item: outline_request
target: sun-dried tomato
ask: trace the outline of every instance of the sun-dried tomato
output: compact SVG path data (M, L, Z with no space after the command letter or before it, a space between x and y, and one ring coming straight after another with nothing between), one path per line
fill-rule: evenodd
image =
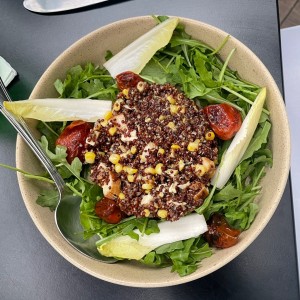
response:
M123 214L116 202L114 200L104 197L104 198L97 202L95 206L95 212L97 216L103 220L108 223L113 224L119 223L122 219L123 218Z
M223 140L228 140L232 138L237 132L241 128L242 120L241 115L239 111L233 107L225 103L220 104L209 105L204 108L204 112L205 112L208 118L210 125L212 129L219 138Z
M224 216L218 213L216 213L211 216L207 223L208 225L208 230L204 235L204 237L211 247L212 246L219 248L228 248L234 245L238 242L238 238L241 232L240 230L235 229L231 227L230 226Z
M119 90L128 89L126 88L136 87L137 83L144 80L138 75L130 71L126 71L126 72L121 73L116 76L116 79Z
M76 156L83 162L84 160L83 150L84 150L85 141L89 133L93 126L89 123L82 121L74 121L64 129L56 141L56 145L66 146L67 150L67 160L70 164Z

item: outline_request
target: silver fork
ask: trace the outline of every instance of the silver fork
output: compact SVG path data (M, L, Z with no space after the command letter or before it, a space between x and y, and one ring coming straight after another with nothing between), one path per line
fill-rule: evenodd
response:
M6 100L12 101L0 77L0 111L4 116L17 131L34 153L43 165L55 183L58 193L59 200L55 212L55 222L59 231L69 244L70 244L77 250L88 257L107 263L112 263L116 261L115 259L102 256L97 250L95 243L99 238L96 235L86 241L83 237L83 229L80 223L80 208L81 198L78 196L74 196L66 185L63 179L51 161L45 153L31 133L25 121L21 118L16 117L5 109L2 102Z

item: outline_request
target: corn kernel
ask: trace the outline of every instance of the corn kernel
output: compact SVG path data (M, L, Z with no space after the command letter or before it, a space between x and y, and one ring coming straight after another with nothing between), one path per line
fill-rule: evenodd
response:
M178 164L179 166L179 171L182 171L185 165L184 161L182 160L180 160Z
M137 150L136 146L132 146L130 150L131 154L135 154L137 151Z
M205 139L211 141L209 140L213 140L215 137L215 135L213 131L210 131L205 134Z
M181 111L179 112L184 114L186 111L186 110L185 106L182 106L180 110Z
M179 106L172 104L170 106L170 110L171 114L176 114L178 112L179 108Z
M127 89L123 89L122 92L125 97L128 98L129 90Z
M112 111L109 111L105 113L103 118L105 119L103 120L107 120L107 121L112 118L113 114Z
M120 192L122 193L118 193L120 194L118 195L120 200L124 200L125 198L125 197L124 193Z
M145 169L145 173L155 175L156 173L155 169L152 167L148 167L146 168Z
M148 116L145 120L146 123L150 122L151 120L150 116L149 118Z
M153 184L149 183L144 183L146 184L142 184L142 189L147 190L151 190L153 188Z
M93 152L86 152L85 155L85 162L89 164L93 164L95 161L96 154Z
M116 133L117 129L115 126L113 127L111 127L108 131L111 136L112 136Z
M167 116L161 115L159 117L159 121L163 121L166 117Z
M131 174L127 176L127 180L130 182L134 182L135 176Z
M140 163L143 163L147 161L145 156L144 155L140 155Z
M175 126L174 122L170 122L166 125L170 128L173 129L175 128Z
M168 214L166 210L162 209L160 209L159 211L158 209L157 216L163 219L167 217Z
M120 103L121 102L117 100L114 104L113 106L113 110L115 111L119 111L121 106Z
M139 92L143 92L145 87L146 83L142 81L140 81L139 83L138 81L137 88Z
M176 102L172 95L169 95L166 97L167 99L170 103L171 104L175 104Z
M137 173L138 169L135 169L128 166L124 166L123 169L124 171L131 175Z
M111 154L109 158L109 161L114 164L117 164L118 163L120 159L120 155L118 154Z
M159 194L159 198L160 196L162 198L164 195L163 191L162 193L161 191Z
M119 163L115 164L115 170L118 174L119 173L123 170L123 166Z
M172 147L170 148L175 150L176 149L180 149L180 146L176 144L172 144L171 146Z
M195 172L197 175L198 176L203 176L207 171L207 170L203 165L199 164L195 165Z
M108 125L108 121L104 119L101 123L100 121L100 123L102 127L106 127Z
M144 215L145 217L149 217L150 213L149 209L144 209Z
M165 151L163 148L159 148L158 153L162 155L166 152Z
M158 163L155 167L155 173L159 175L163 174L162 173L162 169L163 165L162 163Z
M192 151L191 152L198 150L199 144L199 140L195 140L197 141L191 142L189 143L187 147L188 151Z

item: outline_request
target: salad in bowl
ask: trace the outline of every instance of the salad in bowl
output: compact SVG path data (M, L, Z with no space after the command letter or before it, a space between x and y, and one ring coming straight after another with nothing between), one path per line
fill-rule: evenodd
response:
M30 100L6 103L6 108L18 115L39 120L36 126L41 136L40 143L60 172L70 190L81 197L80 216L83 238L99 237L95 245L102 255L115 258L117 262L107 268L122 268L121 277L132 268L147 272L153 277L158 268L171 267L172 277L196 279L203 268L202 276L225 264L242 251L257 236L276 208L276 203L267 212L267 216L261 219L261 205L264 212L267 208L258 201L265 192L265 177L273 170L272 123L273 113L268 101L271 78L257 83L251 78L244 79L237 70L230 68L237 52L241 51L240 44L224 33L219 31L212 47L204 40L189 33L189 29L197 26L197 22L171 17L147 17L148 28L134 40L115 49L104 43L105 59L102 64L95 63L94 54L87 54L84 61L70 59L67 73L63 75L48 69L39 83L40 87L51 79L58 97L44 95L41 91L32 93ZM56 192L47 188L38 190L37 204L54 210L57 204ZM71 50L83 51L82 43L78 42ZM95 276L115 282L104 274ZM206 34L217 29L207 26ZM93 274L106 270L87 270ZM111 26L123 26L117 23ZM59 57L56 66L61 62Z

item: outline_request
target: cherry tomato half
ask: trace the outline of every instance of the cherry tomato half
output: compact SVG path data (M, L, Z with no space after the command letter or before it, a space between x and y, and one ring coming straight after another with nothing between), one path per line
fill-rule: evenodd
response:
M136 87L137 83L144 80L138 75L130 71L126 71L126 72L121 73L116 76L116 79L119 90L128 89L126 88Z
M230 226L223 215L216 213L212 215L212 217L207 221L208 226L208 230L205 234L204 232L204 237L211 247L212 246L219 248L228 248L234 245L238 242L238 238L241 232L238 230L231 227Z
M76 156L83 162L84 160L83 150L84 150L85 141L89 133L92 128L92 124L82 121L74 121L64 129L56 141L56 145L66 146L67 150L67 160L70 164Z
M95 212L97 216L106 222L111 224L115 224L120 222L123 217L123 214L119 207L114 200L104 197L104 198L97 202L95 206Z
M220 139L224 140L228 140L232 138L237 132L241 128L242 120L241 115L239 111L233 107L224 103L222 104L209 105L204 108L204 111L208 118L210 125L212 129Z

